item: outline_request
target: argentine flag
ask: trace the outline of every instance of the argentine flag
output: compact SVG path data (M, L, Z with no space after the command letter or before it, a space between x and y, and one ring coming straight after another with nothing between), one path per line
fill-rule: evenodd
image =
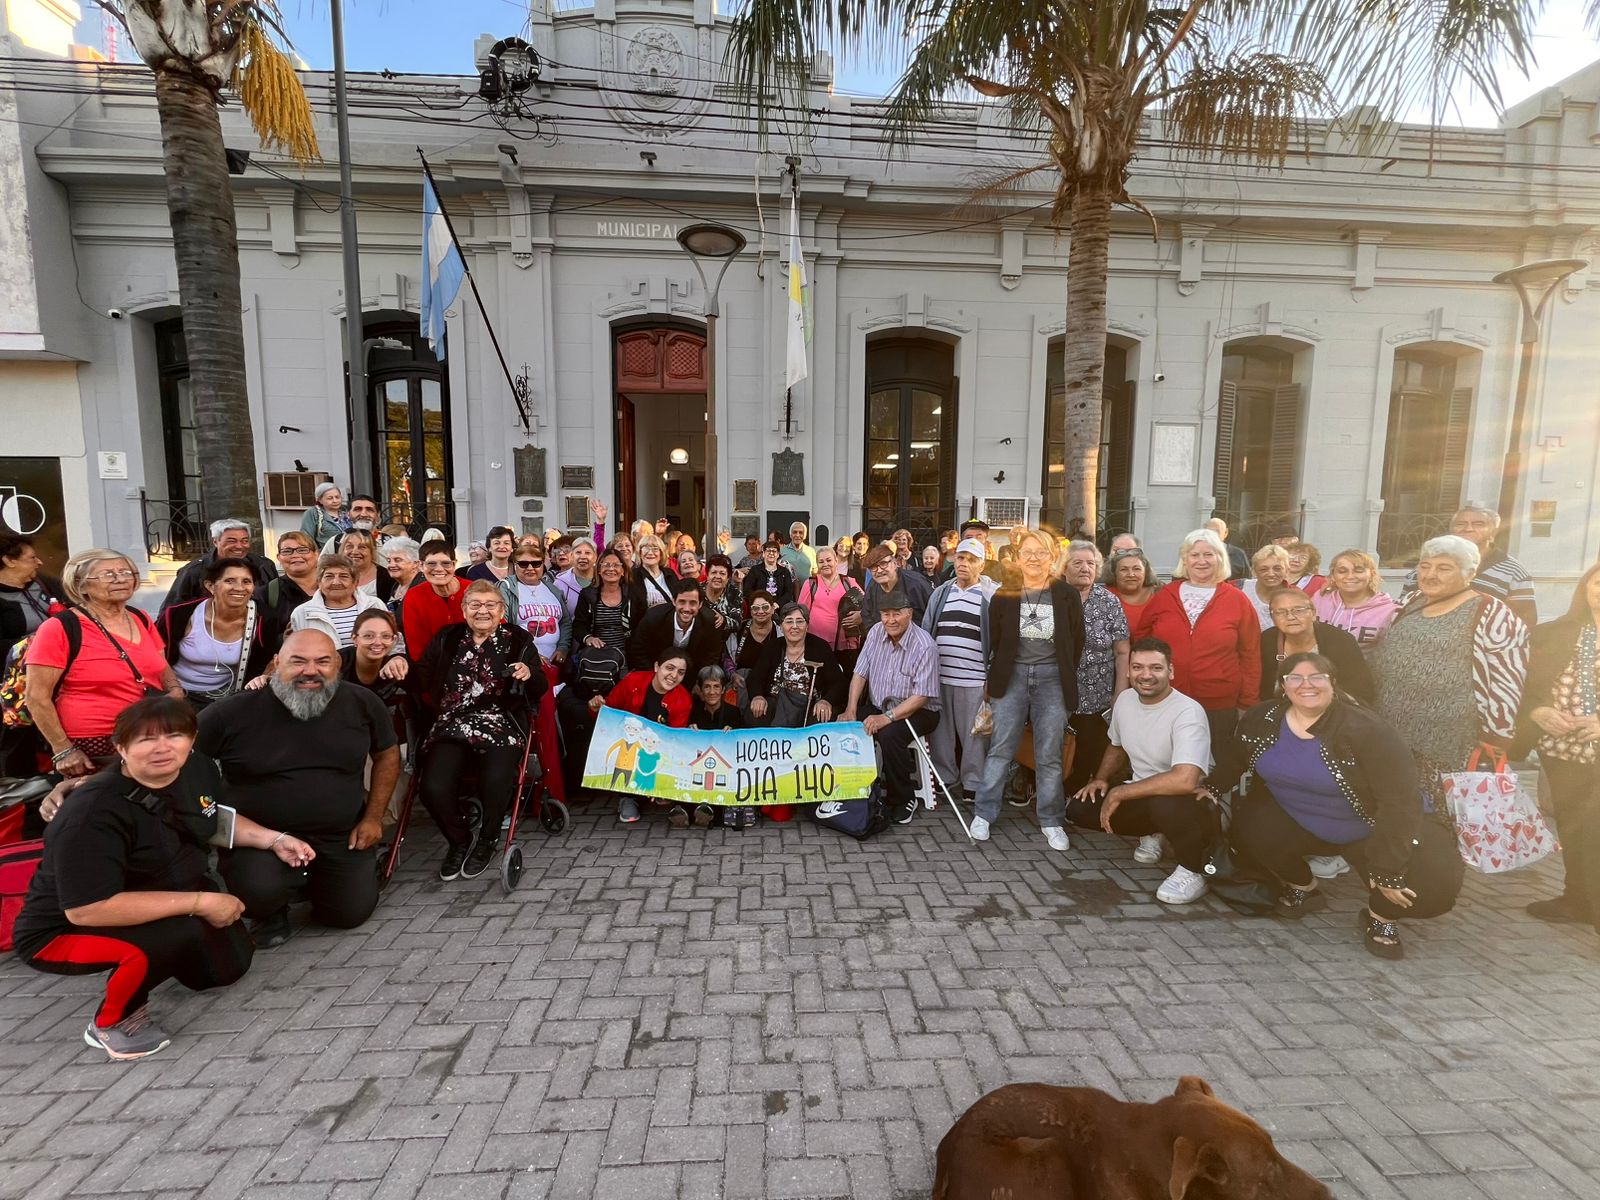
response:
M788 321L786 387L791 388L808 377L807 349L808 337L806 306L806 285L804 261L799 238L797 201L791 196L791 235L789 251L788 290Z
M452 237L430 177L424 173L423 209L422 280L420 303L420 329L439 360L445 359L445 312L457 296L466 271L463 258Z

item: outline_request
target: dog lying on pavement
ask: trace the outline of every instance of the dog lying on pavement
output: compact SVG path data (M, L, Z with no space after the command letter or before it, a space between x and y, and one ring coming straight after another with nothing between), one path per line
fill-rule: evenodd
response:
M1184 1076L1172 1094L1152 1104L1127 1103L1096 1089L1024 1084L1005 1086L979 1099L955 1123L938 1146L933 1200L1333 1200L1330 1189L1279 1155L1270 1135L1251 1118L1218 1100L1209 1085L1198 1077Z

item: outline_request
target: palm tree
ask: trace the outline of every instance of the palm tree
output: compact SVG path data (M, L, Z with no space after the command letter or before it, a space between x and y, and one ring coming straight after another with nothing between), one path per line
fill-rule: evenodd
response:
M1440 117L1454 83L1464 77L1496 100L1495 68L1504 60L1525 68L1528 58L1527 28L1536 0L748 0L732 27L724 66L758 116L783 110L819 49L878 55L905 39L909 62L889 98L887 118L893 143L902 147L952 99L975 93L1004 102L1016 127L1038 133L1043 159L1010 171L981 191L987 195L1010 188L1037 171L1054 172L1054 222L1069 232L1064 358L1067 526L1095 529L1112 210L1122 204L1150 214L1127 190L1132 161L1152 131L1173 156L1222 156L1270 164L1282 162L1303 119L1356 101L1402 107L1427 98Z
M99 0L125 28L137 53L154 74L168 206L174 241L182 320L190 372L202 509L209 517L234 516L250 521L260 539L258 477L246 387L240 281L234 202L218 111L227 88L239 97L265 147L279 146L302 163L318 157L310 108L294 68L271 38L282 35L275 6L268 0Z

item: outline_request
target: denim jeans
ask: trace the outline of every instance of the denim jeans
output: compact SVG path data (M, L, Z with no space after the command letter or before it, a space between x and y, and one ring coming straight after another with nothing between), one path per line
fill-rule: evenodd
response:
M1061 768L1064 733L1068 716L1063 699L1058 668L1054 661L1034 664L1017 664L1005 696L990 698L994 727L981 785L976 796L976 815L992 823L999 817L1007 769L1018 749L1025 724L1031 719L1033 725L1038 819L1042 828L1065 827L1065 801Z

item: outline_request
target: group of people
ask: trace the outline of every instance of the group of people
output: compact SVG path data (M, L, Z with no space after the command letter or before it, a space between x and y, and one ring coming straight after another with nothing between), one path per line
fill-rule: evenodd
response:
M1458 513L1451 533L1425 542L1403 598L1388 598L1370 555L1346 549L1322 572L1319 552L1296 538L1257 551L1248 580L1220 522L1186 535L1166 583L1131 534L1113 540L1110 553L1036 529L1011 530L1004 564L982 522L967 522L938 563L917 557L911 537L812 548L805 528L702 559L688 536L641 523L608 539L600 505L594 537L556 541L492 529L481 562L460 565L448 539L372 530L377 505L347 528L316 514L277 539L276 565L253 553L245 522L217 522L210 555L182 571L155 619L132 604L139 573L129 557L108 549L79 552L50 580L27 538L0 540L0 632L24 666L31 747L63 780L45 800L46 854L16 929L18 954L45 972L111 972L105 999L84 1037L114 1057L139 1057L166 1043L143 1001L162 978L204 988L237 979L255 951L291 937L290 904L304 898L327 926L359 926L378 904L375 861L408 749L420 796L444 838L440 880L472 879L488 867L530 742L553 789L575 794L597 712L607 706L665 726L717 729L857 720L879 748L881 795L895 823L915 820L922 747L940 778L974 802L971 838L984 844L1009 803L1032 803L1047 846L1067 851L1071 827L1134 837L1134 861L1172 864L1155 897L1168 905L1199 900L1220 856L1286 918L1318 908L1322 882L1353 869L1368 888L1357 933L1374 955L1401 956L1400 920L1438 915L1453 906L1463 870L1444 800L1447 778L1483 747L1519 758L1538 750L1567 852L1564 894L1529 907L1542 920L1594 922L1600 915L1600 566L1587 571L1563 616L1537 628L1528 573L1493 545L1497 523L1478 508ZM710 824L717 812L668 804L672 825ZM465 776L476 775L481 821L461 808ZM641 819L636 797L617 799L621 822ZM755 810L728 809L723 823L747 829Z

